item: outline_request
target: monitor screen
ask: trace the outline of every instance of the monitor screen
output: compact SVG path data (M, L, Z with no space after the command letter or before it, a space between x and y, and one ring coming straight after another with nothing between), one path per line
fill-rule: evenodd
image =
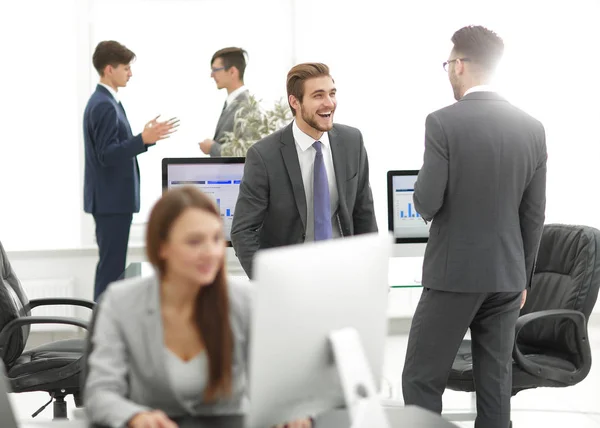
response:
M162 164L162 186L163 190L185 185L193 185L211 197L219 209L224 226L225 239L231 246L231 228L240 185L243 174L245 158L164 158Z
M416 210L413 201L414 187L418 174L418 170L388 171L388 218L389 230L392 231L397 243L416 243L427 242L429 234L430 223L426 223Z

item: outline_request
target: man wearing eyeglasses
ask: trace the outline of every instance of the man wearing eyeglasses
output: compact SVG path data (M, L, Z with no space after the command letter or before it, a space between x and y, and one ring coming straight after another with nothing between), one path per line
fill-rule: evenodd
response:
M490 86L492 75L504 51L503 41L493 32L482 26L460 28L452 37L453 47L449 59L444 63L457 103L428 115L426 125L424 162L415 185L414 204L424 220L432 222L423 264L423 291L411 326L402 383L404 401L440 413L442 409L442 397L453 361L468 328L471 332L474 377L477 396L476 428L508 428L510 424L510 404L512 383L511 358L516 322L532 277L545 217L546 161L547 156L544 127L539 121L513 106Z
M198 144L203 153L208 154L212 157L221 157L222 140L227 132L233 132L235 121L235 115L244 101L248 99L249 93L244 83L244 74L246 66L246 51L240 48L232 47L219 50L215 53L211 60L211 77L214 79L218 89L226 89L228 95L224 105L216 127L215 136L211 139L206 139Z

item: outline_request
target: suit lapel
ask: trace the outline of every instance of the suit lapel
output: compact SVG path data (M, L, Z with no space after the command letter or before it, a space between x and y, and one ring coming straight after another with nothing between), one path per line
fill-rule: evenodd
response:
M147 344L148 354L148 358L151 364L156 377L156 385L165 385L165 390L161 392L171 398L174 396L166 370L166 364L164 352L164 334L160 304L160 299L159 280L155 277L152 286L148 288L146 313L144 315L144 333L146 337L145 343Z
M340 207L345 207L346 201L345 202L346 188L346 153L343 146L343 141L341 141L338 133L334 126L328 134L331 147L336 180L338 192L339 203Z
M214 140L216 141L218 135L219 135L224 124L228 115L229 110L231 106L229 106L224 110L223 110L219 118L215 131L215 135L213 139Z
M234 117L237 105L242 101L248 98L248 90L241 93L228 105L222 111L216 126L215 135L213 139L216 141L217 137L220 133L225 124L229 122L233 122Z
M307 216L307 207L306 196L302 178L298 155L292 129L292 123L283 130L281 141L282 143L281 153L292 185L292 188L298 211L300 215L303 224L304 230L306 230Z

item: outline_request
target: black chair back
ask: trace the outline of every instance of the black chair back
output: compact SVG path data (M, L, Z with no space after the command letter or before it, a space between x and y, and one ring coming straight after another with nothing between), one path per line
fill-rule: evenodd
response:
M600 231L592 227L553 224L545 225L531 288L528 294L526 303L520 315L552 309L569 309L583 313L587 322L597 300L600 284ZM567 320L547 319L524 326L518 337L518 346L527 352L553 355L566 359L579 367L578 346L573 323Z
M0 332L10 322L19 317L26 316L30 316L29 301L9 261L6 252L0 242ZM7 368L10 368L17 358L22 354L28 339L30 331L30 326L26 325L17 329L11 336L6 349L1 349L3 356L2 360Z

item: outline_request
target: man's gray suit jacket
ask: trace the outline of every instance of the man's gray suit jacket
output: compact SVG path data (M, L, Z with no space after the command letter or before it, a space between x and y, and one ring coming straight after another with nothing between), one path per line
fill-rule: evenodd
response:
M451 292L516 292L524 290L532 277L545 217L546 185L546 162L547 156L544 127L540 122L512 105L495 92L472 92L454 104L427 116L424 163L415 185L414 202L417 210L425 220L433 220L424 259L422 282L424 287Z
M233 132L235 123L235 115L245 101L247 101L249 96L249 91L245 90L238 95L222 112L218 121L213 139L216 143L211 146L210 153L210 157L221 157L222 140L224 137L226 132Z
M234 249L246 273L251 277L253 255L260 249L303 243L305 239L307 216L307 203L293 131L291 124L256 143L247 152L244 171L234 215L231 236ZM357 128L335 124L328 134L331 148L339 198L339 207L336 220L341 237L373 232L377 231L372 194L369 182L369 171L368 160L361 133Z

